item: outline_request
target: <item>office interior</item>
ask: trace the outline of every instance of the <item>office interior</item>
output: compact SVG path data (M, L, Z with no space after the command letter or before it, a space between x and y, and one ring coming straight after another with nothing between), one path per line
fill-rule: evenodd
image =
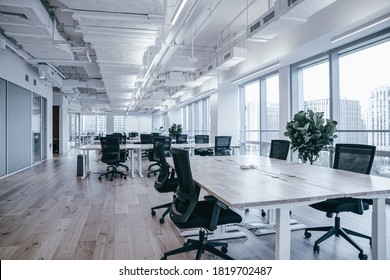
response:
M93 189L102 186L93 174L83 181L76 174L77 155L81 153L79 149L93 135L117 133L160 133L167 135L171 124L182 124L184 132L191 138L197 134L208 134L212 140L217 135L232 135L232 143L240 145L239 154L269 155L270 139L287 139L284 135L286 124L297 111L310 109L324 111L326 117L339 121L337 142L371 144L377 146L374 175L390 178L390 78L381 78L390 68L390 3L386 0L365 1L361 0L161 0L110 1L42 0L0 0L0 224L4 225L0 244L2 259L35 258L39 255L20 253L22 246L10 236L17 227L12 217L16 215L28 216L36 200L23 198L24 205L12 210L7 205L7 197L30 182L35 186L50 184L37 176L52 178L58 188L72 186L82 189ZM157 258L163 250L159 248L152 253L143 253L141 248L126 247L138 253L121 252L116 255L87 251L91 244L86 241L78 252L50 253L41 258L78 259ZM228 243L240 259L264 259L273 258L270 248L260 242L273 242L272 235L258 237L252 235L245 248L256 246L269 253L239 253L243 240L233 240ZM308 246L307 253L291 254L295 259L356 259L356 253L337 243L323 256L314 256ZM131 195L135 187L145 188L152 193L153 177L114 179L124 194ZM180 244L182 238L172 223L161 225L150 217L151 221L145 224L162 234L161 242ZM60 181L42 171L56 168L62 160L67 171ZM331 167L332 155L325 151L316 164ZM240 213L250 219L262 218L259 209ZM302 232L293 242L292 249L301 250ZM292 212L313 223L305 214L306 208ZM143 219L135 218L137 226L144 228ZM296 153L290 153L289 160L298 161ZM126 234L126 228L120 228L117 235ZM149 163L146 159L143 164L145 171ZM134 212L140 211L133 206L128 206ZM100 168L97 162L93 162L93 168ZM79 212L83 219L89 214ZM113 189L108 182L103 187ZM44 239L38 241L44 248ZM193 257L188 253L184 259Z

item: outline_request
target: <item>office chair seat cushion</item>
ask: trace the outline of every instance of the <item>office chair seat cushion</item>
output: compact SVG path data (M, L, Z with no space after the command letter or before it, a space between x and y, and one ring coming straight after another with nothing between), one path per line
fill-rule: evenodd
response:
M155 185L156 190L161 193L171 192L175 192L179 184L179 182L178 178L169 178L162 184L157 181L156 180L154 187Z
M199 149L195 149L194 152L195 155L206 156L213 155L214 153L212 149L202 148L197 148Z
M362 214L363 213L359 213L359 209L357 199L353 198L339 198L335 199L329 199L325 201L309 205L313 208L324 212L330 213L351 212L358 214ZM368 210L370 205L369 200L363 199L363 210Z
M189 219L186 223L178 223L174 222L178 228L193 228L200 227L208 229L209 224L210 226L211 213L213 212L213 208L216 201L199 201ZM242 217L230 209L225 209L221 208L218 221L217 220L217 225L239 223L242 221Z

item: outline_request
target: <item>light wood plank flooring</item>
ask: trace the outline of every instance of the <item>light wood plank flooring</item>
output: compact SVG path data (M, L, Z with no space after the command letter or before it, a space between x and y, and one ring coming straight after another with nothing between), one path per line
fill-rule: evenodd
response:
M76 177L76 156L79 151L75 149L67 154L59 156L12 175L0 179L0 259L75 259L82 260L103 259L108 260L137 259L160 259L164 251L170 250L182 245L184 240L179 231L167 216L165 224L160 224L158 220L163 210L159 210L156 217L151 216L150 207L171 201L171 194L159 194L153 187L154 178L138 178L116 179L112 182L104 178L99 182L97 173L105 171L105 165L92 156L91 163L92 174L85 180ZM323 243L319 254L313 254L312 246L321 233L316 233L309 239L303 238L303 230L292 232L291 251L291 258L308 260L317 259L347 259L358 260L357 251L343 239L333 237ZM274 259L274 235L256 236L253 230L248 230L243 226L239 226L247 234L247 238L229 240L229 254L236 259ZM333 224L333 219L326 218L324 214L307 207L293 208L292 218L311 226ZM363 216L348 214L342 216L342 225L369 234L371 225L371 212L367 211ZM250 211L237 210L243 217L244 224L254 221L261 221L260 209L250 209ZM371 260L371 251L367 240L357 239ZM191 252L170 257L170 259L193 259L195 254ZM387 240L390 240L390 206L387 204ZM202 259L215 259L213 255L205 254ZM390 257L390 246L388 241L386 254ZM145 172L150 162L144 159Z

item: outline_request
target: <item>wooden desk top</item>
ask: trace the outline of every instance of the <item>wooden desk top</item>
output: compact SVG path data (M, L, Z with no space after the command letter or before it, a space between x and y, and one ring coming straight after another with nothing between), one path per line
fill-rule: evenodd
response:
M328 168L300 164L257 156L197 157L190 157L193 179L205 190L216 197L230 207L237 208L261 206L265 208L287 207L293 204L298 205L309 204L326 199L350 196L377 196L390 194L390 179L360 174ZM239 165L256 165L256 169L241 169ZM168 159L171 164L172 159Z

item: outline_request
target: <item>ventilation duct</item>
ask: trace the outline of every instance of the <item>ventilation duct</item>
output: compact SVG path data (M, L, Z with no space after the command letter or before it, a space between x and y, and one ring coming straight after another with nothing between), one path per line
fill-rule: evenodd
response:
M275 37L292 26L299 24L305 23L309 17L333 3L337 0L320 0L322 1L314 0L277 0L272 8L265 13L248 26L248 36L247 40L252 41L265 42Z
M238 47L234 47L229 50L222 55L220 66L219 64L217 68L219 70L229 70L230 68L235 66L246 59L247 55L247 49Z
M43 80L47 80L49 82L54 86L52 87L57 87L61 89L62 89L62 84L63 80L62 79L56 70L46 64L39 64L38 68L39 74L39 78Z

